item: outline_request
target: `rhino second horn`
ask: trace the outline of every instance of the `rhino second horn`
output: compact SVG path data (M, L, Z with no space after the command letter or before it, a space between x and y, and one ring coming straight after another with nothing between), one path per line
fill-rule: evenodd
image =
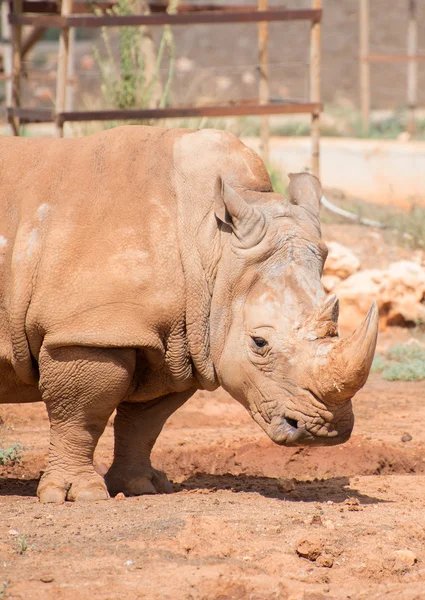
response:
M368 377L374 356L377 340L379 312L375 301L370 308L366 317L363 322L352 335L336 342L328 353L326 362L318 372L319 384L322 396L334 402L343 402L352 397L365 384Z
M326 299L322 305L309 319L306 329L308 333L313 333L315 338L332 337L338 335L339 300L335 294L331 294Z

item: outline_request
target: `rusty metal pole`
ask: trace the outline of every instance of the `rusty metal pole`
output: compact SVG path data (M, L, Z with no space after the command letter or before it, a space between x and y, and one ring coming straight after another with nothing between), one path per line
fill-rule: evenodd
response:
M310 103L321 103L321 21L314 21L311 26L310 47ZM318 110L312 114L311 131L311 168L312 172L316 177L320 177L320 111ZM322 9L322 0L312 0L312 9Z
M407 95L408 117L408 130L410 134L414 134L416 126L415 117L415 113L417 106L418 67L416 58L417 54L418 36L417 7L416 0L409 0L409 16L407 42L407 53L410 58L408 62L407 81Z
M60 31L57 71L57 83L55 109L56 133L57 137L63 137L63 124L58 116L61 113L65 111L66 107L68 76L69 56L70 36L70 32L69 28L64 28ZM72 11L72 0L62 0L61 5L61 15L67 17Z
M370 74L369 51L369 0L360 0L359 31L359 59L360 95L362 126L362 131L364 135L368 135L370 126Z
M260 104L268 104L269 100L269 80L268 57L268 22L260 22L258 26L259 61L259 100ZM270 135L269 124L269 116L262 116L260 120L261 151L263 160L267 163L269 160L269 139ZM268 6L268 0L258 0L258 10L261 11L267 10Z
M15 108L20 108L21 102L21 82L22 60L21 46L22 42L22 25L13 25L11 28L12 50L12 71L10 107ZM13 135L19 136L20 126L20 117L10 117L9 120ZM13 0L12 7L13 13L16 15L20 15L22 11L23 0Z

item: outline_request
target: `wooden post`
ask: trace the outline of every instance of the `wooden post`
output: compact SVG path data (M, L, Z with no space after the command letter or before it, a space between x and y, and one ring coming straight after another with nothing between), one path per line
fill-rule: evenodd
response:
M267 104L269 101L269 80L268 57L268 22L260 22L258 26L259 61L259 98L260 104ZM263 160L267 163L269 160L269 139L270 135L269 126L269 116L261 116L260 121L261 152ZM258 10L267 10L268 6L268 0L258 0Z
M1 4L1 28L3 40L2 46L3 56L3 65L5 77L6 107L8 108L12 106L12 79L13 65L12 48L11 29L8 17L9 17L10 7L8 0L0 0Z
M68 78L69 50L70 32L68 27L60 31L58 56L57 75L56 102L55 106L56 120L56 133L58 137L63 137L63 124L58 119L58 115L66 110L66 105L67 90ZM61 16L68 16L72 11L72 0L62 0L61 5Z
M22 25L13 25L11 28L12 50L12 70L11 91L10 89L11 96L9 105L13 108L19 108L21 104L21 78L22 60L21 55ZM17 117L10 117L9 120L13 135L19 135L20 125L20 119ZM22 14L22 0L14 0L12 5L14 14Z
M416 0L409 0L409 17L407 43L407 52L409 57L411 57L408 63L407 80L407 95L408 117L408 130L410 134L414 134L416 125L415 120L415 112L417 105L417 96L418 66L415 58L417 54L418 29L416 5Z
M75 51L76 33L76 29L72 28L69 32L69 47L68 64L67 79L66 98L65 107L67 111L74 111L75 95Z
M369 53L369 0L360 0L359 36L360 44L359 50L360 66L359 72L360 82L360 96L362 123L362 131L364 135L369 135L370 119L370 74Z
M312 22L311 30L310 49L310 102L321 103L321 22ZM320 112L318 111L312 114L311 131L311 168L312 172L316 177L320 177ZM322 9L322 0L312 0L312 9Z

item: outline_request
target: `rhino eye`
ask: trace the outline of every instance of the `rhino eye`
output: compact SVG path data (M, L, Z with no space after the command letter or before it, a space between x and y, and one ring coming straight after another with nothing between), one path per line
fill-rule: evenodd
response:
M264 348L268 343L264 338L260 337L252 337L252 339L256 347L260 348Z

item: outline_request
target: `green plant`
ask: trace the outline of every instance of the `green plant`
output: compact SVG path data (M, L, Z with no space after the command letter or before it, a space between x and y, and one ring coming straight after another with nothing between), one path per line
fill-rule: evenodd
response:
M23 450L23 446L19 443L15 442L8 448L0 448L0 465L13 464L20 461L22 454Z
M372 371L380 373L385 380L392 381L416 381L425 379L425 346L415 341L404 344L396 344L392 346L383 354L376 354L372 367Z
M19 554L23 555L28 549L28 545L26 537L26 535L20 535L17 540L17 550Z
M8 580L4 580L0 585L0 597L5 597L6 589L9 583L9 581Z
M147 59L145 50L147 38L145 34L147 28L130 26L119 28L119 57L117 62L112 51L110 35L107 28L102 28L101 32L104 48L103 56L98 48L94 48L94 56L100 72L102 82L101 87L103 98L108 107L119 109L128 109L143 108L155 106L164 107L167 103L174 71L175 55L175 47L171 27L165 25L156 57L151 53ZM134 0L119 0L114 9L114 13L121 15L130 15L134 13ZM166 55L168 55L168 73L165 84L157 98L154 96L160 87L159 74ZM172 0L168 7L167 12L172 13L176 11L177 5L177 0Z

